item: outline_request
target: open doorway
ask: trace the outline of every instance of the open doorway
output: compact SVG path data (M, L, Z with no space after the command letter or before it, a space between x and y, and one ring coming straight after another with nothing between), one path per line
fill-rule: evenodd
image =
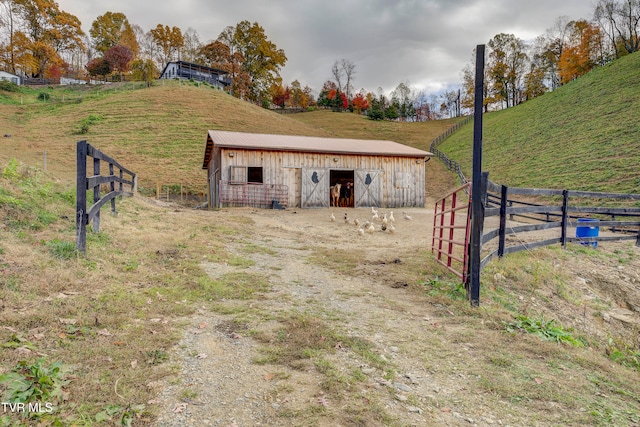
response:
M354 170L330 170L330 186L333 186L338 183L341 184L341 192L339 202L339 207L354 207Z

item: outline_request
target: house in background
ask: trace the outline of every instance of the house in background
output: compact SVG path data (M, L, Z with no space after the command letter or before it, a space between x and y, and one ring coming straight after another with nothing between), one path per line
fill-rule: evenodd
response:
M228 73L222 70L217 69L183 61L168 62L160 74L160 79L182 79L200 81L206 82L211 85L223 89L231 84L231 80L227 77Z
M19 76L13 74L5 71L0 71L0 80L5 80L13 83L17 85L21 85L21 80Z
M424 207L426 199L425 189L426 171L425 164L431 153L391 141L346 139L283 135L242 133L210 130L207 135L203 166L208 172L208 199L210 208L233 206L274 207L274 201L283 206L307 208L331 206L330 187L338 183L345 185L350 182L354 191L349 207Z

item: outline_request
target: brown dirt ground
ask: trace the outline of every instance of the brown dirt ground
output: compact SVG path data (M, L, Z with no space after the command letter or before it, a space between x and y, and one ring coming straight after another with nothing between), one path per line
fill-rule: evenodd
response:
M418 267L428 255L431 239L432 209L405 209L414 220L403 220L402 210L394 210L396 233L381 232L379 222L373 234L358 235L355 226L342 221L344 214L362 221L371 217L371 209L261 210L242 208L210 212L212 221L238 215L250 219L250 238L227 249L256 262L249 268L203 262L202 267L214 278L230 272L249 272L267 275L272 289L250 302L224 302L230 311L243 305L273 315L273 320L265 322L249 316L239 323L237 314L211 313L204 308L187 321L191 325L175 356L182 367L179 380L158 386L159 426L213 425L217 426L362 425L388 425L383 421L368 417L368 424L359 424L344 414L368 408L347 408L342 401L325 397L320 386L324 378L312 364L296 370L285 366L253 363L264 344L251 337L273 335L280 324L276 319L292 312L309 313L331 323L348 335L362 337L373 344L376 353L390 361L396 376L390 381L383 379L387 373L366 364L347 349L338 349L329 359L344 373L360 370L367 378L357 386L358 402L369 402L371 412L376 407L396 419L398 425L424 426L429 425L581 425L588 418L575 417L575 423L567 423L566 409L523 408L486 393L474 393L474 385L483 374L468 368L476 357L494 353L500 331L483 328L481 319L473 325L460 323L465 316L415 291L421 287L415 276L405 273L404 266ZM555 268L571 271L573 285L585 299L607 300L613 309L604 314L605 321L599 322L559 298L555 298L553 286L539 291L549 296L549 304L532 298L531 305L541 310L555 310L560 322L604 337L621 324L632 325L638 323L640 258L632 243L626 243L601 245L599 250L611 255L619 251L636 251L630 262L622 265L614 255L597 263L570 257L557 261ZM459 342L455 355L444 343ZM247 244L269 250L245 251ZM344 256L344 263L335 262L336 254ZM329 221L331 211L337 217L335 222ZM320 407L322 415L313 414Z

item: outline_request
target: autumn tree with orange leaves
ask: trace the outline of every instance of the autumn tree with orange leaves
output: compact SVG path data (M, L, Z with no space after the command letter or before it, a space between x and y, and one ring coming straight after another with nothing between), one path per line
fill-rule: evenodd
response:
M165 25L159 24L153 29L149 31L154 42L159 49L159 55L158 59L160 64L165 64L168 62L179 59L179 54L180 50L184 45L184 39L181 31L177 26L171 27Z
M568 27L571 29L569 45L565 47L560 57L558 64L559 75L562 85L587 73L596 66L602 40L602 35L598 27L591 24L584 20L570 22Z
M355 95L352 101L352 104L355 111L359 114L360 114L364 111L366 111L369 107L369 103L367 98L366 95L363 90L362 90Z
M244 56L239 52L235 51L233 47L223 41L226 36L224 31L217 40L201 47L200 54L204 61L205 65L228 73L231 83L229 87L230 94L239 98L242 98L249 93L250 85L250 80L249 76L243 69Z
M8 60L3 61L10 70L23 72L34 77L47 77L49 69L59 70L64 63L61 54L79 49L84 51L83 34L80 22L77 17L59 9L58 4L52 0L13 0L7 12L11 14L11 22L9 43L2 48L9 53ZM54 74L60 74L57 70Z

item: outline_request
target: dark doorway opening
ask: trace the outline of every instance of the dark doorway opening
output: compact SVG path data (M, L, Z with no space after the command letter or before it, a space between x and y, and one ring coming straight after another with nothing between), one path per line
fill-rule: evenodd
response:
M339 207L354 207L354 170L330 170L330 186L333 186L338 183L341 184L341 192L339 202Z

